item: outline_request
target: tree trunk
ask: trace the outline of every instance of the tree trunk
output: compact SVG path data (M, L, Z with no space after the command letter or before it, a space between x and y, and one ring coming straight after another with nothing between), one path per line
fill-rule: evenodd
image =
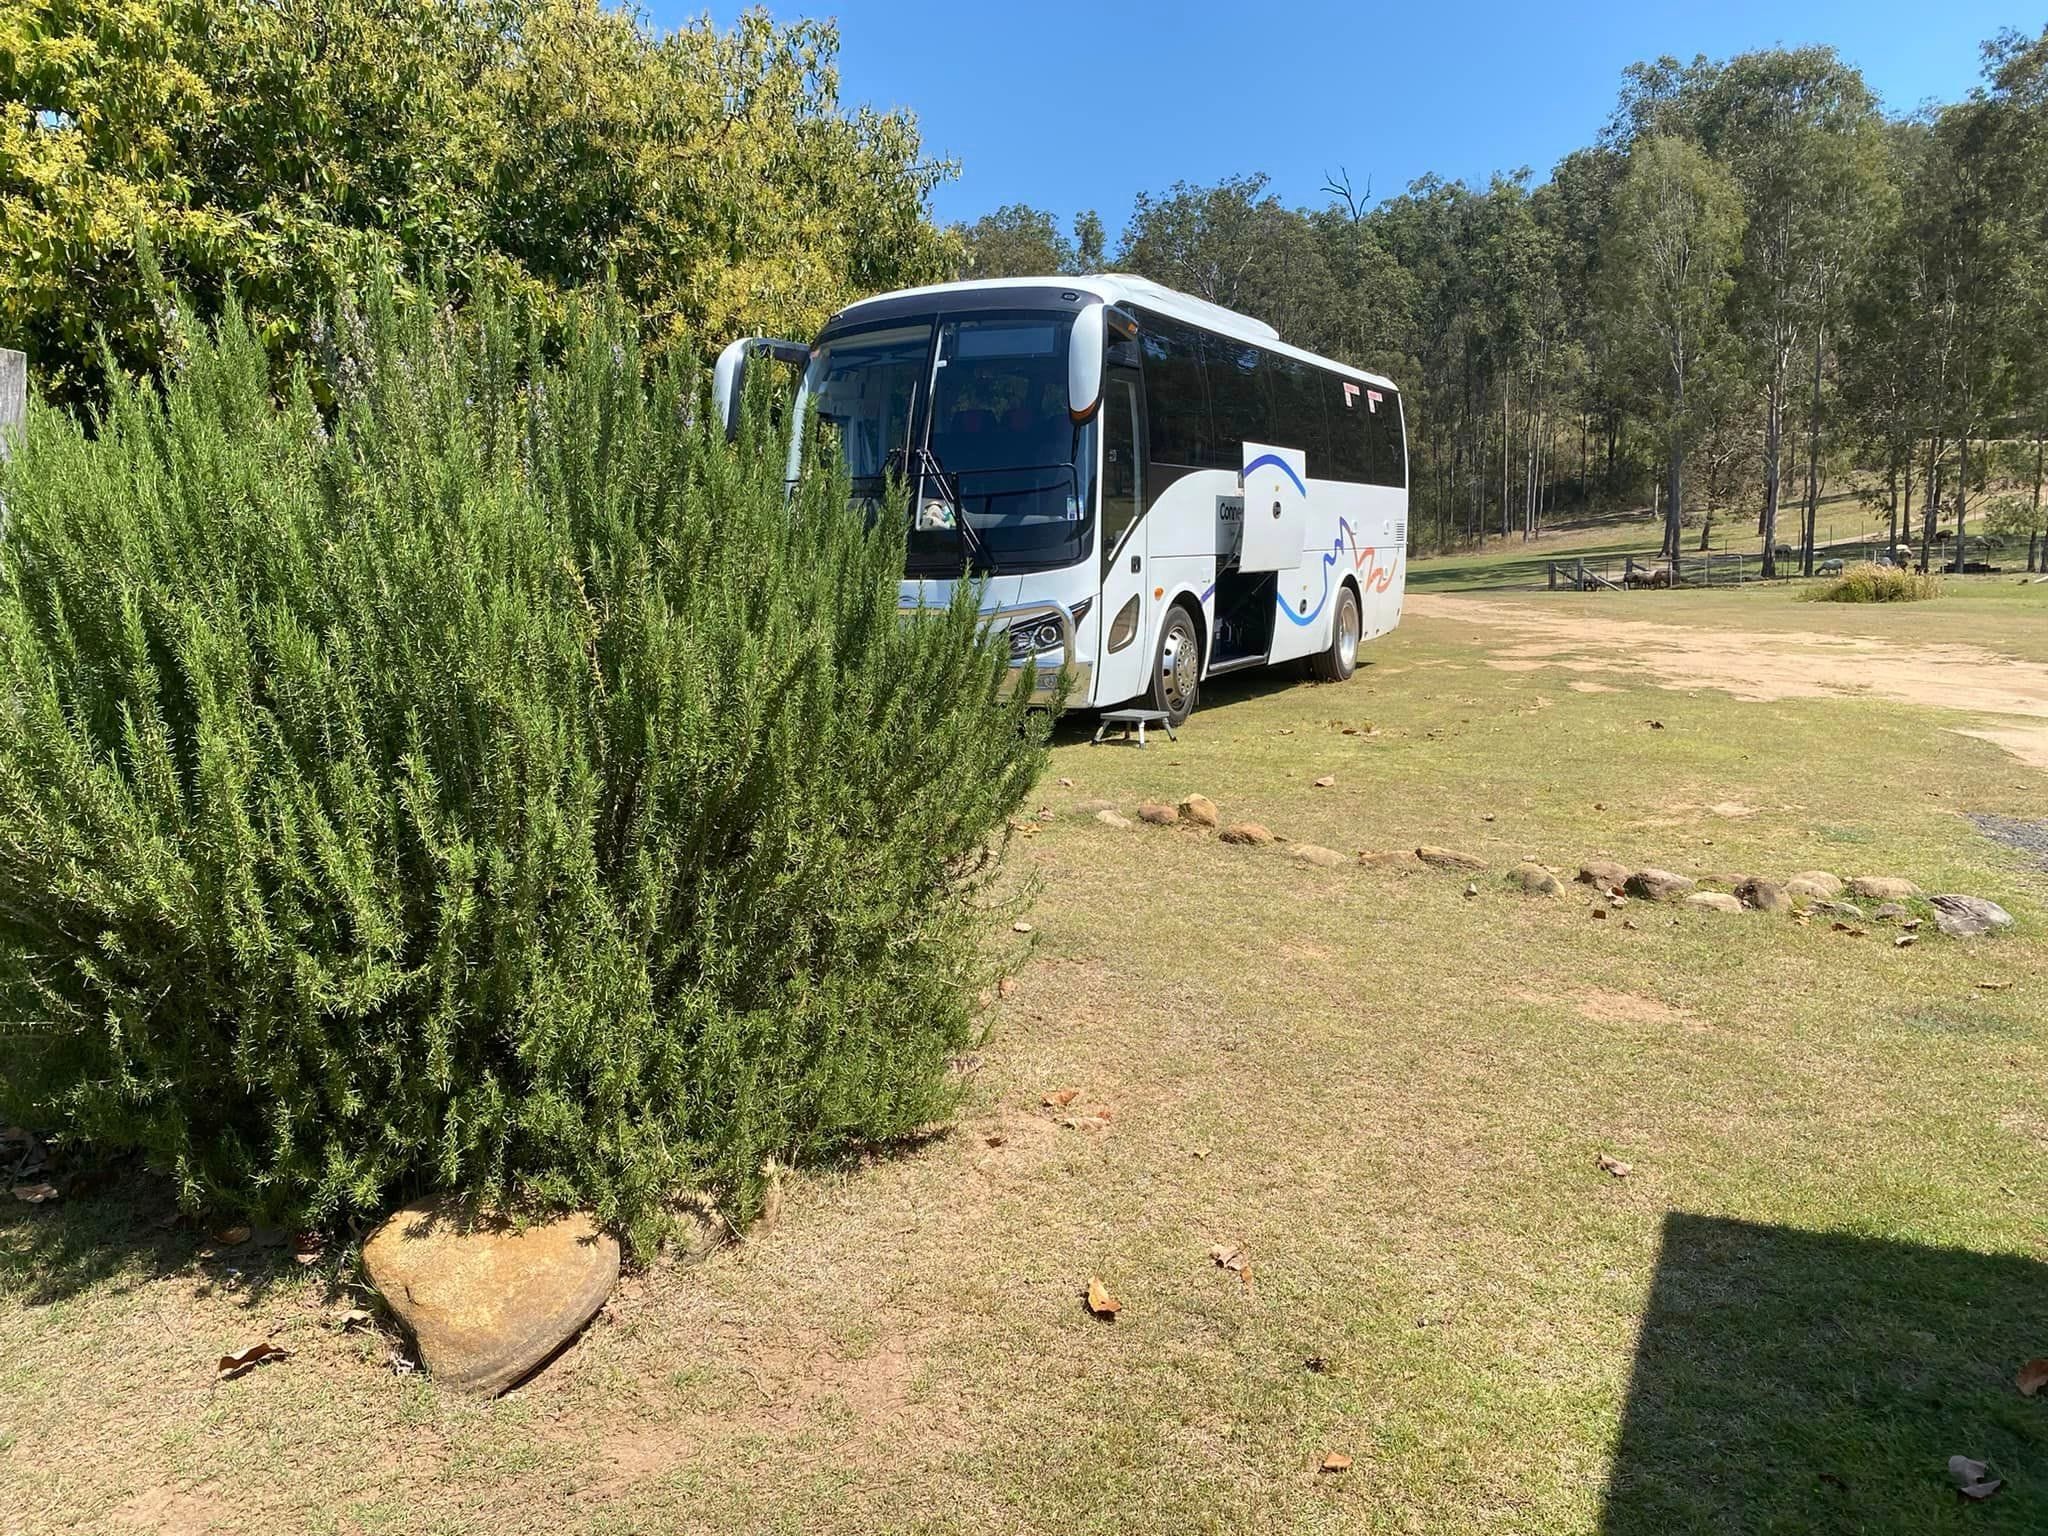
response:
M1508 537L1510 512L1509 501L1509 451L1510 429L1509 394L1504 383L1503 390L1502 444L1502 469L1501 536L1504 540Z
M1809 423L1807 478L1804 518L1803 576L1812 577L1817 533L1817 512L1819 492L1818 447L1820 424L1824 346L1824 326L1816 325Z
M1665 513L1665 523L1662 556L1671 562L1671 578L1675 584L1681 545L1680 527L1682 500L1682 478L1684 451L1682 429L1674 424L1670 438Z
M1932 552L1940 499L1940 458L1941 438L1937 435L1931 438L1926 471L1926 493L1923 508L1923 524L1921 565L1923 570L1931 573L1935 568L1932 562Z
M1765 502L1760 519L1759 530L1763 545L1762 575L1767 579L1777 576L1775 555L1781 466L1785 357L1781 348L1773 358L1767 393L1767 411L1765 449Z
M1896 559L1896 546L1901 543L1910 545L1913 484L1913 441L1910 437L1906 442L1902 482L1902 505L1899 537L1895 538L1893 555Z
M1589 508L1589 476L1590 472L1588 418L1587 414L1582 408L1579 413L1581 432L1581 446L1580 469L1577 501L1579 510L1583 513Z
M2040 532L2044 476L2044 436L2048 436L2041 425L2037 425L2036 440L2036 470L2033 490L2031 522L2036 533ZM2030 573L2035 571L2034 551L2036 538L2030 533L2028 569Z
M1962 574L1966 553L1966 516L1968 489L1970 436L1967 426L1960 439L1960 456L1956 495L1956 513L1955 566L1957 574Z

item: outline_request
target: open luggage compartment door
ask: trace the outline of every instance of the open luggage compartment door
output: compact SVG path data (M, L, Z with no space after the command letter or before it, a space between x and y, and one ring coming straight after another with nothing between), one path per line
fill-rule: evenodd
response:
M1246 573L1297 569L1302 562L1308 510L1305 452L1248 442L1242 446L1243 529L1240 566Z

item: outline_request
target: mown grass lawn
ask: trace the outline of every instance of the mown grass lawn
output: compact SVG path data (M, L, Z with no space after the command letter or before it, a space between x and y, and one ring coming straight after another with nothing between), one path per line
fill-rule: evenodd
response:
M2039 1531L2048 1528L2048 1398L2021 1399L2013 1373L2048 1344L2048 872L1982 836L1962 812L2040 817L2048 779L1926 707L1847 698L1756 703L1600 671L1495 668L1486 627L1423 616L1374 647L1349 685L1218 684L1178 743L1093 748L1067 730L1013 864L1038 882L1029 921L951 1130L917 1146L791 1178L775 1225L698 1263L634 1276L580 1343L527 1388L480 1407L384 1367L391 1342L328 1325L350 1298L280 1256L204 1255L143 1187L0 1211L0 1530L1243 1532ZM1596 920L1586 888L1532 899L1502 879L1524 854L1563 868L1595 853L1706 877L1830 868L1992 896L2019 919L2009 937L1894 946L1895 928L1628 905ZM1485 858L1484 874L1308 865L1184 829L1102 826L1079 803L1173 801L1195 790L1285 836L1353 852L1445 844ZM1663 622L1750 623L1774 597L1640 594ZM270 1336L296 1356L216 1387L213 1357ZM1962 1504L1945 1473L1952 1454L1989 1461L2007 1484L1985 1504ZM1926 644L1929 605L1853 615L1872 632ZM1124 1304L1111 1324L1081 1307L1092 1274ZM1250 1285L1209 1258L1219 1242L1249 1253Z

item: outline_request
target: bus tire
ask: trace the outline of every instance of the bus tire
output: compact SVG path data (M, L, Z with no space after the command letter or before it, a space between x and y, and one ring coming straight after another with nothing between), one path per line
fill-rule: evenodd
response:
M1354 675L1362 629L1361 609L1356 591L1348 582L1340 586L1332 622L1332 638L1328 650L1309 659L1312 676L1327 682L1342 682Z
M1201 666L1200 640L1194 621L1184 606L1177 604L1168 610L1161 627L1151 685L1151 707L1164 713L1170 723L1177 727L1187 719L1197 704Z

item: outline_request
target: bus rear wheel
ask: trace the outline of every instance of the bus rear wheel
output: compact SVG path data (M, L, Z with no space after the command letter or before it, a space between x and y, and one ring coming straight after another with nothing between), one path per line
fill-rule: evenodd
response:
M1362 630L1360 606L1356 591L1348 583L1340 588L1333 620L1331 643L1327 650L1311 658L1310 668L1313 675L1323 681L1340 682L1348 679L1354 674Z
M1185 608L1177 605L1169 610L1161 629L1152 683L1152 707L1164 713L1169 723L1177 727L1189 717L1197 702L1201 661L1199 639L1193 621Z

